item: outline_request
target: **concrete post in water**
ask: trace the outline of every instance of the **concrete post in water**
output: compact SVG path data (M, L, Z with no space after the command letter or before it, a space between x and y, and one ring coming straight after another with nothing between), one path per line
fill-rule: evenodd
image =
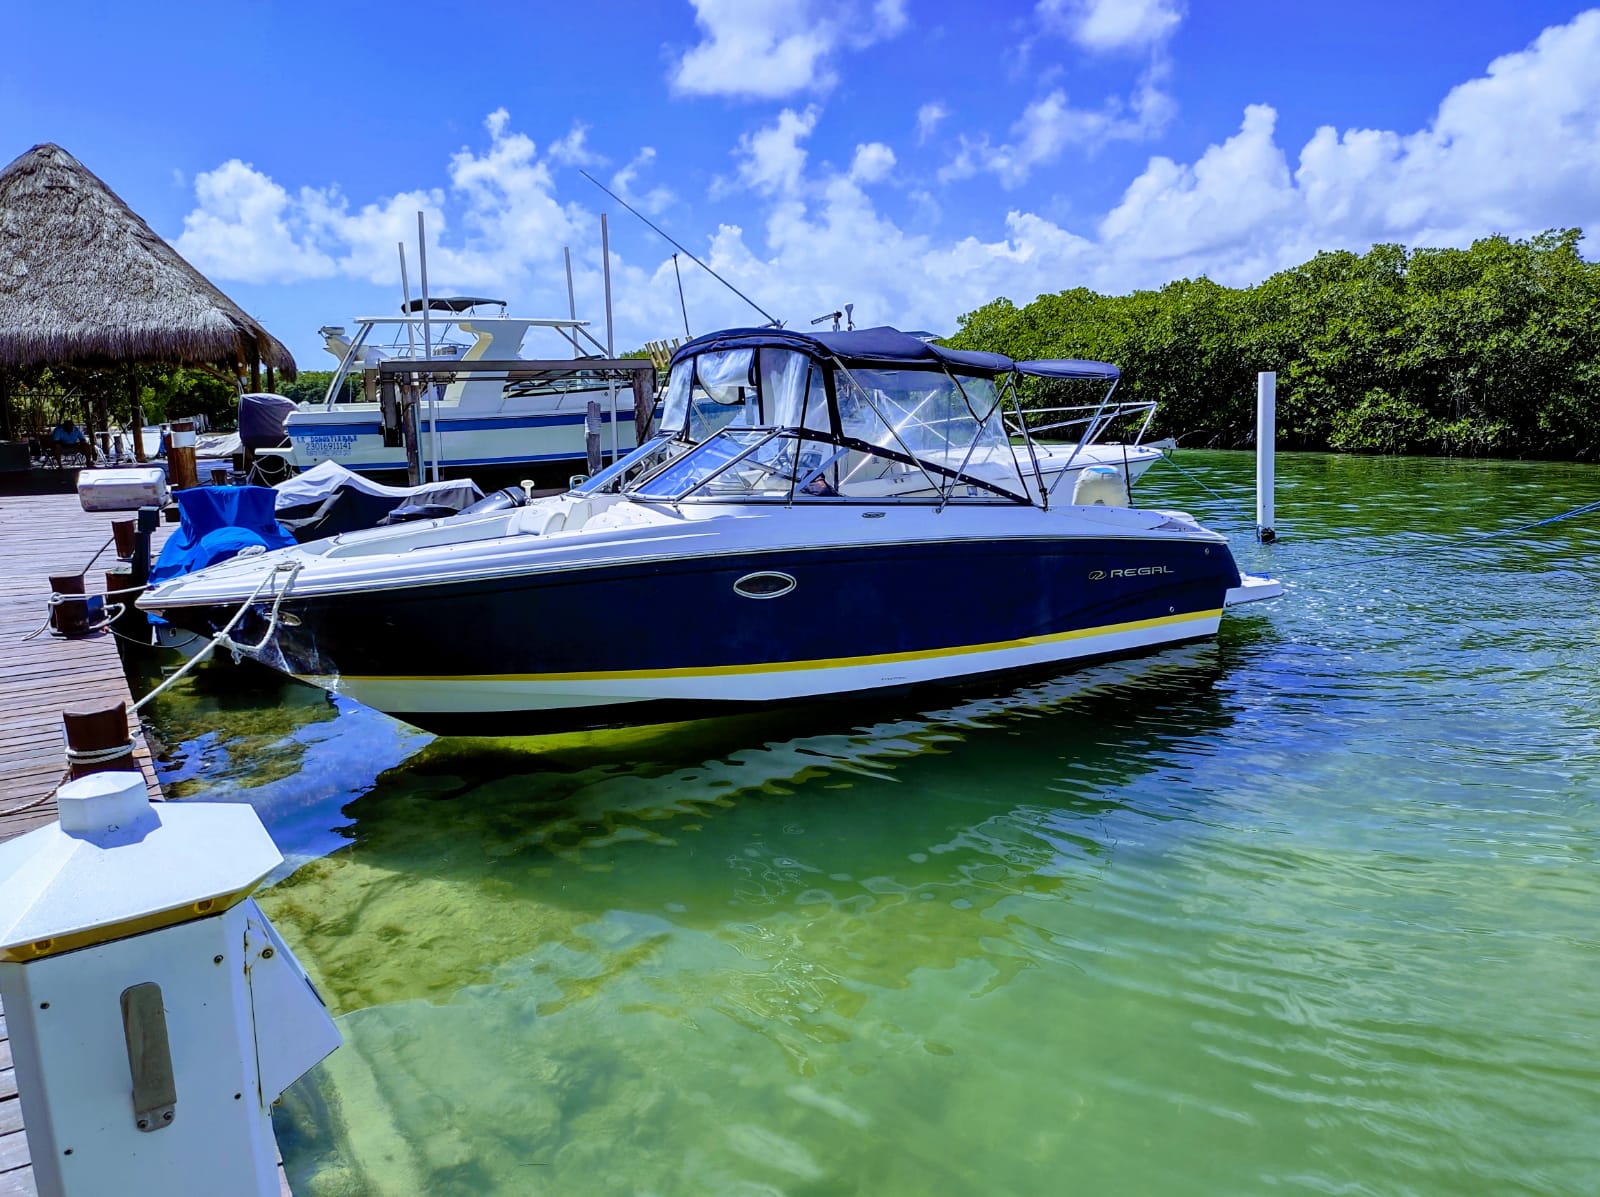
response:
M195 434L193 420L178 420L171 423L168 450L168 468L169 480L174 490L198 486L195 455Z
M1276 373L1271 371L1258 373L1257 416L1257 469L1256 473L1258 537L1263 544L1275 542L1275 405Z
M340 1044L339 1033L293 955L250 895L283 860L251 807L229 803L150 803L141 774L117 771L70 781L57 792L59 821L11 841L0 860L0 979L21 1107L38 1191L46 1197L88 1197L109 1194L226 1194L230 1197L277 1197L280 1191L270 1110L285 1089Z
M98 772L138 770L133 758L134 746L129 733L126 705L120 701L106 706L73 708L62 711L63 730L70 776L74 779Z

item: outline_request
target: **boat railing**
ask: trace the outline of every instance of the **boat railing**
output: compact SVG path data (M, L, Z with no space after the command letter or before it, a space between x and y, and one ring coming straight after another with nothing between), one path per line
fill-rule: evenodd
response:
M1041 437L1067 429L1082 426L1086 431L1078 437L1080 444L1092 444L1110 426L1129 417L1142 417L1132 443L1139 443L1148 429L1157 405L1155 401L1120 401L1081 405L1022 408L1020 420L1015 414L1008 414L1006 422L1008 433L1014 436ZM1027 423L1027 417L1059 415L1063 418L1041 424Z

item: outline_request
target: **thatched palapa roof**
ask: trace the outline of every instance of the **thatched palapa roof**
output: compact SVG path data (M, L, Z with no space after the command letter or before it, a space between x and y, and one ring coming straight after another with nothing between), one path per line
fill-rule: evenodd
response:
M124 362L229 364L259 359L293 378L296 366L288 350L165 242L100 179L59 146L49 143L33 147L0 172L0 368L56 364L98 365Z

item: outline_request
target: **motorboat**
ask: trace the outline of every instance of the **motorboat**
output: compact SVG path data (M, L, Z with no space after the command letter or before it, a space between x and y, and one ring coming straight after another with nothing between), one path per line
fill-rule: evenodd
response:
M1049 473L1029 432L1017 386L1028 379L1115 380L1116 367L1096 362L1018 362L999 354L950 350L887 328L806 334L765 327L729 330L693 339L675 352L656 436L566 493L496 510L355 532L228 561L150 589L138 605L205 636L232 629L227 642L306 682L348 696L429 731L454 734L521 734L661 722L759 703L897 689L1016 670L1060 671L1080 662L1214 636L1226 607L1282 593L1273 579L1241 575L1225 539L1184 513L1133 506L1124 472L1094 456L1090 437L1113 424L1118 405L1109 392Z
M379 389L380 364L388 362L460 363L464 368L452 379L429 387L417 417L424 461L438 460L441 471L453 473L544 463L585 462L589 402L599 402L600 444L604 459L612 461L637 445L635 395L625 387L603 385L584 375L584 320L508 317L504 301L474 296L429 298L426 313L420 300L411 300L401 315L362 317L352 335L342 326L323 326L324 345L339 361L323 400L298 403L281 424L290 444L283 455L299 471L329 460L366 475L407 471L407 449L399 437L387 435ZM539 380L507 381L503 372L471 369L474 363L513 362L523 357L523 341L533 328L559 335L556 357L572 358L571 371L553 371Z

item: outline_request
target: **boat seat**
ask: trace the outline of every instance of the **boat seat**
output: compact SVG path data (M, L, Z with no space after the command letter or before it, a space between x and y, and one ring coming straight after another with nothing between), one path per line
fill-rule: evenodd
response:
M533 507L526 507L516 513L512 520L510 530L513 534L541 536L550 535L563 529L567 522L567 513L558 508L544 505Z

